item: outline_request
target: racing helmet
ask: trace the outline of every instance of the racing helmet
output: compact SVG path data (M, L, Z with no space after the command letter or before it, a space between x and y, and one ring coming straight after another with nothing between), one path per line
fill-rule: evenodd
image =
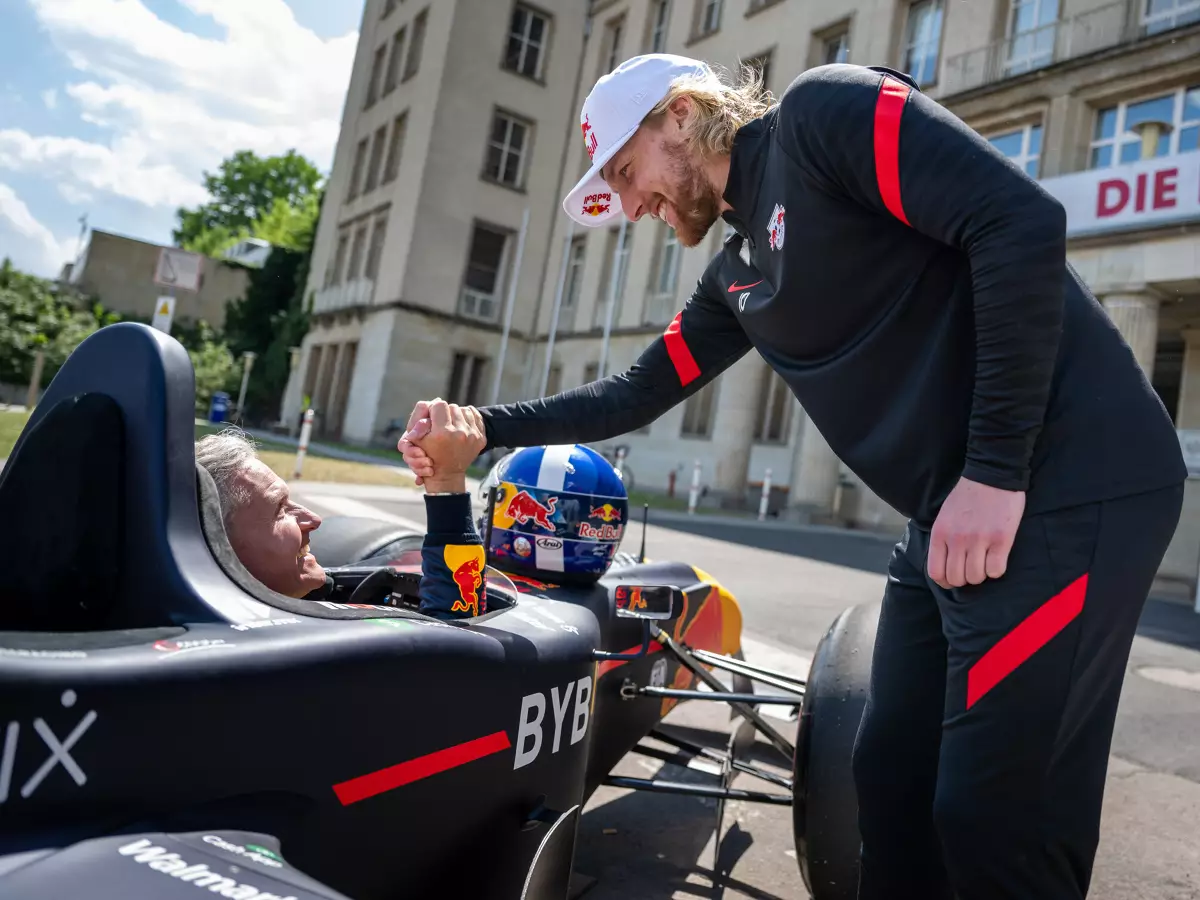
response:
M604 457L587 446L575 444L524 448L513 451L499 460L482 483L480 492L484 507L479 529L487 542L488 563L506 572L553 583L593 583L609 569L623 536L628 514L628 496L620 475ZM487 536L486 505L491 488L497 488L490 540Z

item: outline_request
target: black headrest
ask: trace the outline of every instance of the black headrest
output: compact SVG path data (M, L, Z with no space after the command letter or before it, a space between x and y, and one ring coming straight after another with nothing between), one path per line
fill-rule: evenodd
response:
M98 626L113 607L119 593L123 535L124 430L120 408L111 398L101 394L84 394L59 400L31 424L0 478L0 630L85 631Z

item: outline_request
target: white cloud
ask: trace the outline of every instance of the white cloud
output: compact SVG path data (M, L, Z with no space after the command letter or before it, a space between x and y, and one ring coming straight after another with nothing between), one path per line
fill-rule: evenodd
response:
M55 110L57 107L58 94L56 89L51 88L46 90L41 93L41 96L46 107L51 110Z
M75 258L76 241L71 238L59 239L44 225L35 218L27 206L10 186L0 182L0 257L9 256L17 267L44 276L57 275L64 263Z
M34 134L15 128L0 130L0 168L43 174L59 181L61 194L84 190L108 193L157 208L203 203L202 172L215 170L223 158L242 148L269 155L295 148L327 172L330 167L357 41L357 33L326 41L297 23L285 0L175 0L199 15L208 16L226 32L221 39L201 38L160 19L139 0L29 0L45 31L83 77L44 103L76 106L82 119L107 133L103 141Z

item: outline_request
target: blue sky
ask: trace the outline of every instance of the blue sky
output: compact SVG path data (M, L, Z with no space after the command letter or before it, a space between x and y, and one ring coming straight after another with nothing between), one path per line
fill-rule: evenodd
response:
M177 208L205 202L201 174L243 147L267 155L296 147L327 173L331 165L363 10L363 0L0 0L0 258L8 256L22 269L50 277L75 256L83 214L92 227L168 244Z

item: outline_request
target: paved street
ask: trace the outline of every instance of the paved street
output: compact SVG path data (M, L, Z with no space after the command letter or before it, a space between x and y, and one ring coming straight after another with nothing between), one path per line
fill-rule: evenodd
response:
M1090 900L1200 900L1200 687L1200 618L1183 605L1151 600L1136 640L1114 740L1100 847ZM604 788L591 799L583 820L576 869L598 880L585 896L591 900L715 897L767 900L805 898L792 846L790 809L732 802L727 805L720 868L725 873L723 892L714 890L712 880L714 802ZM888 543L868 536L797 530L785 532L703 522L661 523L647 528L648 557L681 559L699 565L736 593L745 613L746 656L752 661L803 672L822 633L844 607L880 597ZM292 489L323 514L378 515L422 524L425 510L418 492L295 483ZM721 707L692 704L678 708L667 721L716 746L725 742L728 715ZM644 777L701 778L705 776L632 755L622 762L619 773ZM636 551L641 539L641 524L633 523L624 549ZM735 786L762 789L762 783L743 775Z

